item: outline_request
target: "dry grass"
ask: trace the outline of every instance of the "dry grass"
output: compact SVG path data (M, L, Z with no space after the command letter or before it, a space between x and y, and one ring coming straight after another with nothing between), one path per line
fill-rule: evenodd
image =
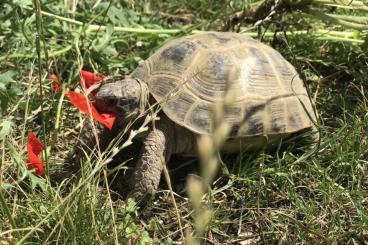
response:
M254 24L240 21L233 25L234 30L251 30L250 35L263 40L281 52L302 74L315 100L321 119L321 144L316 152L297 142L275 151L244 153L234 156L224 156L218 163L217 150L227 131L218 122L218 139L202 139L209 150L204 150L199 164L188 159L174 158L168 164L168 174L171 180L171 188L167 188L164 178L155 199L143 210L128 202L111 185L111 180L117 172L112 173L107 167L108 158L122 148L127 157L137 146L129 144L129 131L97 162L86 162L74 183L69 177L56 184L52 173L58 172L67 175L66 167L71 165L68 155L76 142L76 138L86 118L77 112L60 93L53 93L48 75L56 72L65 87L76 88L81 68L107 75L127 74L133 70L139 61L146 58L166 41L196 30L218 30L236 13L249 10L258 1L233 1L231 5L224 1L110 1L35 1L5 1L0 4L0 203L0 242L17 243L109 243L175 244L187 239L188 243L237 244L253 243L308 244L363 244L367 242L368 217L367 212L368 180L367 166L368 146L366 133L368 129L367 70L368 63L366 29L358 31L340 21L325 20L326 16L318 17L321 12L337 19L358 16L358 22L365 18L363 1L352 1L353 5L348 5L344 2L315 1L318 12L311 12L317 19L296 12L282 15L276 14L258 24L257 29L252 29ZM44 158L48 170L42 179L32 175L25 167L27 133L33 130L48 148ZM115 177L123 190L125 178ZM147 121L132 136L144 129L151 122Z

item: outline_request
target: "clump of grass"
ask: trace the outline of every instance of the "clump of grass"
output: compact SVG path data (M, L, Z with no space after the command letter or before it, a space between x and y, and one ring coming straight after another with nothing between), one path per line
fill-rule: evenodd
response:
M366 70L367 62L365 8L364 1L316 1L307 14L313 18L291 13L260 23L257 28L246 32L256 38L260 38L277 49L302 72L316 99L316 105L323 122L321 146L313 156L300 160L300 150L304 151L303 146L291 146L278 152L243 153L235 158L224 158L226 165L218 165L216 153L224 134L217 140L205 140L212 150L202 154L201 163L212 162L212 171L202 173L182 167L179 172L193 172L201 177L191 179L188 186L188 200L180 186L186 182L171 178L177 209L172 206L165 191L158 193L149 210L139 210L131 203L111 198L118 195L110 189L107 165L109 155L105 155L95 163L86 162L78 182L72 184L68 178L55 186L52 177L38 178L29 173L24 164L27 131L35 131L44 142L43 135L48 139L47 160L50 173L65 166L68 154L74 145L84 118L65 101L62 95L53 93L48 78L52 71L61 78L64 87L76 88L80 67L106 75L127 74L142 60L146 58L165 42L173 38L197 31L218 30L229 16L241 11L246 12L263 1L236 1L232 2L190 1L137 1L133 4L119 1L74 2L67 5L62 1L37 1L38 8L30 1L6 1L1 5L0 19L0 241L47 243L174 243L183 239L178 228L177 215L184 229L191 227L197 232L187 236L188 241L222 244L248 241L270 243L354 244L367 242L367 158L368 148L366 131L368 126ZM239 32L253 27L254 23L239 22ZM113 154L131 142L127 141L111 148ZM345 23L363 24L363 30ZM168 171L172 178L175 173L168 163ZM34 13L38 9L37 21ZM217 168L221 174L216 175Z

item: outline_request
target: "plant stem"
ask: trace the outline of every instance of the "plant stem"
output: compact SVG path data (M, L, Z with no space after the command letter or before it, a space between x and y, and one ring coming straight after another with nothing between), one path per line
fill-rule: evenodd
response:
M56 113L55 124L54 128L56 132L58 131L60 122L61 115L62 105L65 95L64 90L65 92L65 85L63 84L61 92L61 95L58 102L57 109Z
M317 5L323 5L330 6L347 9L351 9L363 11L368 11L368 6L366 5L361 1L349 0L346 1L345 0L346 4L342 3L338 3L334 0L313 0L312 4Z
M185 29L148 29L141 27L131 28L133 27L114 27L114 31L122 32L139 33L163 34L174 34L182 32ZM77 20L64 17L50 13L45 11L40 11L43 15L52 17L63 21L81 26L86 26L86 24L82 22ZM95 25L91 24L93 25L87 25L87 29L86 27L87 32L91 32L98 31L106 30L107 27L102 25Z
M334 18L343 20L347 21L354 22L361 24L368 25L368 17L358 16L343 15L331 14L326 14L329 16Z
M39 86L41 102L41 110L40 112L42 124L43 137L44 143L47 149L47 143L48 141L46 133L46 125L44 114L44 97L42 85L42 73L41 44L41 40L43 40L43 43L45 47L45 43L43 39L42 30L42 23L41 4L39 0L34 0L34 4L36 15L36 25L37 29L36 42L36 50L38 58L38 74ZM45 159L46 171L48 178L49 176L49 168L48 163L47 150L45 152ZM47 59L47 52L43 52L45 53L45 58ZM47 60L46 61L47 64Z
M337 37L327 35L323 37L316 37L316 39L321 40L336 41L347 42L363 44L364 42L364 40L356 39L349 38Z
M302 31L298 31L286 32L286 34L291 36L296 35L306 35L309 33L314 34L314 37L319 40L323 40L338 41L344 42L357 43L361 44L365 41L361 39L357 39L353 38L353 32L343 32L337 31L319 30L313 31L313 32L301 30ZM243 33L246 34L252 37L257 37L259 33L251 32L247 32ZM274 36L274 32L266 32L265 34L264 32L264 37L272 37Z
M341 19L338 19L319 11L311 9L307 10L306 9L306 13L313 17L329 22L333 24L337 24L350 28L358 30L368 30L368 25L367 25L356 23L349 22Z
M10 211L5 201L5 199L2 193L2 191L0 188L0 203L4 210L6 215L8 218L12 227L12 229L16 229L16 224L14 220L11 215Z
M31 54L12 54L10 55L4 56L0 56L0 61L13 59L24 58L37 58L35 55ZM48 57L55 57L65 53L69 51L72 47L72 45L70 45L62 49L52 52L48 54ZM41 54L41 59L45 59L46 58L44 54Z

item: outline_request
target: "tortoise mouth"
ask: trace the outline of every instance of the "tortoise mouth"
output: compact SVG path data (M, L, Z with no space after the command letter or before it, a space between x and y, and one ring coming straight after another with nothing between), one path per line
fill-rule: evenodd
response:
M116 114L116 106L118 102L116 98L112 97L97 98L99 97L97 95L94 102L94 104L97 110L101 113L111 113Z

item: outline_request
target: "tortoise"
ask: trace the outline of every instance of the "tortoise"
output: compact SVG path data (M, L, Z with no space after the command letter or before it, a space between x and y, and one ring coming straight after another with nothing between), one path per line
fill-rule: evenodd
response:
M131 196L138 200L151 195L157 190L163 168L161 156L167 161L174 154L197 155L197 138L201 135L211 135L213 131L213 122L214 104L223 101L226 94L231 93L232 101L225 109L223 119L231 128L222 151L229 153L245 150L256 150L291 136L314 128L315 115L306 89L295 68L274 49L248 36L238 33L204 32L171 40L160 48L153 55L143 62L128 76L122 80L103 84L95 97L95 105L100 112L113 113L124 120L138 118L149 106L149 101L156 101L162 109L160 119L150 131L143 141L143 145L130 182L131 188Z

